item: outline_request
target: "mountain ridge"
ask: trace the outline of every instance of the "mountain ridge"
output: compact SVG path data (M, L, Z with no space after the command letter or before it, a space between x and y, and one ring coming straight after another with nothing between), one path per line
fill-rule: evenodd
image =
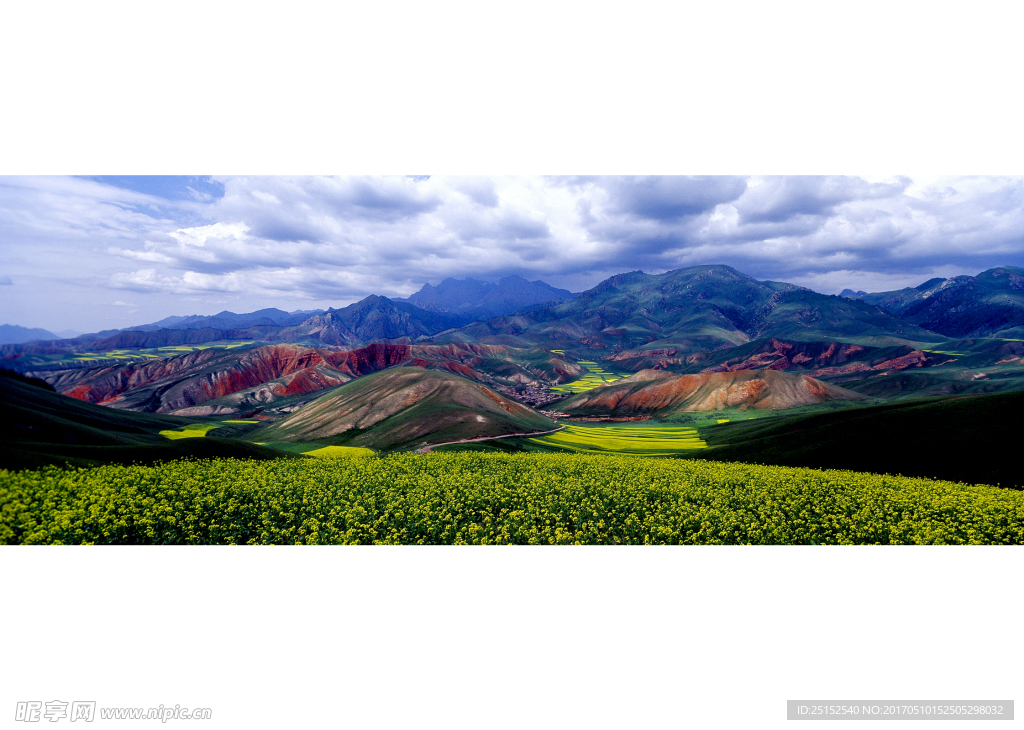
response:
M416 293L405 299L393 299L394 302L403 301L431 311L457 313L470 318L470 321L508 314L522 308L556 300L571 299L578 295L567 290L555 288L540 280L530 282L521 276L511 275L501 278L496 284L469 278L460 280L449 277L443 280L435 287L427 283Z
M957 338L985 336L1018 335L1024 326L1024 268L1012 266L1001 266L981 272L975 276L958 276L946 279L933 278L917 286L893 291L851 295L846 295L876 306L906 321L948 337Z
M595 349L613 352L644 347L681 346L693 351L705 351L743 344L755 338L771 336L804 339L824 339L839 334L868 343L875 341L890 344L941 339L921 328L901 321L874 306L853 300L819 293L785 282L759 281L726 265L702 265L651 276L639 270L612 276L571 300L469 325L445 336L463 341L491 342L521 346L531 345L556 347L576 341Z
M58 336L47 330L40 328L28 328L18 325L2 324L0 327L0 345L9 344L18 344L35 341L56 340Z

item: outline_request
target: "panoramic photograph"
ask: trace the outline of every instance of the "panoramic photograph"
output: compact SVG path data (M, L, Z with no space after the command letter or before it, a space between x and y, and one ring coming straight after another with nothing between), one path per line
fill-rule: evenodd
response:
M753 545L1024 544L1024 477L1017 450L1024 381L1024 178L973 176L194 176L11 176L0 179L0 377L0 541L9 544L236 545L281 544Z
M3 12L0 194L0 616L6 629L0 665L0 727L412 730L785 730L800 722L913 720L919 728L1011 721L1022 682L1019 576L1024 575L1024 190L1019 3L787 2L250 3L8 3Z

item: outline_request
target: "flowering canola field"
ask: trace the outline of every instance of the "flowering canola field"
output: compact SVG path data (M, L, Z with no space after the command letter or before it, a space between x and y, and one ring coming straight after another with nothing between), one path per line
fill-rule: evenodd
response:
M1024 493L1011 490L842 471L823 471L689 460L579 454L491 454L464 452L362 458L176 461L156 466L107 466L85 469L47 467L36 471L0 472L0 543L110 544L497 544L905 544L1024 543Z
M529 439L533 442L577 452L594 453L621 453L654 456L671 455L693 449L707 448L706 443L700 438L696 429L691 427L670 426L624 425L581 426L569 424L559 431L545 436Z
M579 361L578 364L584 367L588 372L577 379L564 385L549 388L549 392L565 395L587 391L599 386L607 385L622 379L619 375L607 371L595 362L587 361Z

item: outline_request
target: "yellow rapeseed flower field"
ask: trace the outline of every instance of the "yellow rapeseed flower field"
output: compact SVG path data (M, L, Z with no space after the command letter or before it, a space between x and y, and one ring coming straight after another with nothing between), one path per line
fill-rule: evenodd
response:
M530 440L536 443L568 450L589 453L613 453L658 456L672 455L694 449L706 448L707 444L700 438L696 429L691 427L634 425L619 424L596 426L583 426L568 424L560 431Z
M0 543L53 544L728 544L1024 544L1024 494L1018 491L884 475L685 460L582 454L497 454L457 452L340 459L222 460L182 460L155 466L54 467L18 472L0 471Z
M551 393L566 394L577 393L590 390L596 387L611 384L623 378L618 375L607 371L595 362L587 361L581 361L577 363L584 367L588 372L572 382L559 386L549 388Z

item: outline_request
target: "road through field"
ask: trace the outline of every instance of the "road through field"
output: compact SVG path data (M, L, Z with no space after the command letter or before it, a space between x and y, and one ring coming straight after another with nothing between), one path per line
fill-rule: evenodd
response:
M559 426L558 428L547 431L539 432L521 433L503 434L505 435L472 438L429 445L413 451L412 453L419 454L428 454L433 448L447 445L486 441L505 438L522 437L537 437L552 434L558 431L565 429L565 426Z

